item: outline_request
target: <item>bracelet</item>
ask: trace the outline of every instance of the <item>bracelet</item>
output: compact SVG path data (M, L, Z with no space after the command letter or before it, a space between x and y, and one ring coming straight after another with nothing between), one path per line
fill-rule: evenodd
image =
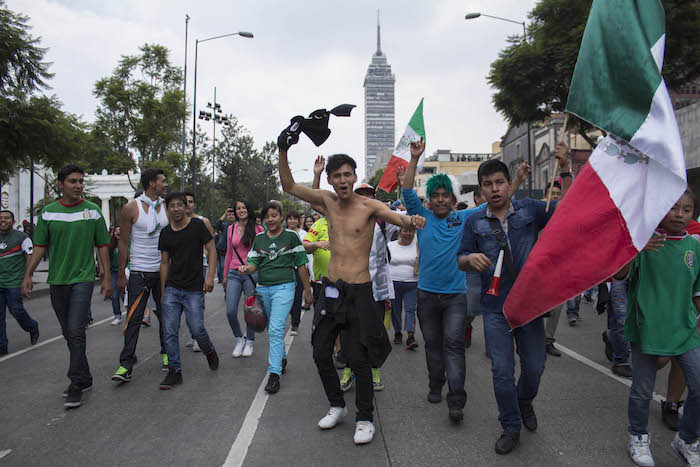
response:
M564 178L565 177L570 177L572 176L571 172L561 172L560 175L560 177Z

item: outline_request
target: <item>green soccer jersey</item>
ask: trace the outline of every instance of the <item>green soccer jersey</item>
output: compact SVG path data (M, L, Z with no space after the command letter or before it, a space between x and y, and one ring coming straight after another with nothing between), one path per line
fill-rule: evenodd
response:
M23 231L12 230L8 233L4 233L0 232L0 288L16 288L21 286L26 270L26 260L25 255L31 255L33 250L32 241Z
M700 266L698 262L700 255L700 242L687 234L683 239L676 240L670 237L658 252L646 251L641 252L634 261L629 277L630 281L628 292L628 308L624 334L628 341L641 344L642 352L650 355L667 356L676 356L700 346L700 336L697 330L698 320L698 313L693 303L693 297L700 296Z
M105 220L98 206L90 201L83 199L77 205L66 206L60 200L50 204L43 209L39 217L35 231L34 240L36 246L44 246L49 248L49 266L48 283L52 285L65 285L84 282L93 282L95 278L95 262L94 247L109 246L110 237L106 227Z
M266 232L259 233L255 238L247 258L248 264L254 265L258 271L258 279L261 285L272 286L296 281L295 268L307 264L308 258L298 236L294 231L285 229L276 237L269 237Z

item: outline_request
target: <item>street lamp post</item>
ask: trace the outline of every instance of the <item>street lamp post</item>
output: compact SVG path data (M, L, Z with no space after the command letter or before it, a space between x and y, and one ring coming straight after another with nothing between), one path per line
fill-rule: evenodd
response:
M190 19L189 15L186 13L185 48L184 68L183 79L183 88L184 102L186 107L187 73L187 50L188 28L188 23ZM183 116L182 127L182 140L181 151L182 161L184 162L185 155L186 137L186 116ZM181 176L180 191L184 191L184 180L185 170L182 166L181 172Z
M196 108L197 96L196 91L197 87L197 72L198 50L198 44L201 42L205 42L217 39L238 35L247 38L253 38L254 36L251 32L243 31L216 36L201 40L196 39L195 52L194 81L193 100L193 149L190 167L191 168L192 184L192 192L195 193L196 187L196 125L197 117Z
M224 125L229 126L230 122L228 116L222 114L223 112L220 105L216 100L216 87L214 87L214 103L209 102L207 107L211 111L199 111L199 115L198 118L207 121L212 120L213 124L213 135L212 139L213 143L212 158L212 173L211 212L212 219L215 219L215 197L214 193L215 173L216 145L216 126L217 122Z
M468 20L478 18L482 16L516 24L522 25L523 29L523 42L527 44L527 38L526 23L509 19L476 12L465 14L465 19ZM531 143L530 136L531 130L530 123L527 121L527 134L528 156L528 163L532 169L531 152ZM531 170L528 176L528 196L532 198L532 170Z

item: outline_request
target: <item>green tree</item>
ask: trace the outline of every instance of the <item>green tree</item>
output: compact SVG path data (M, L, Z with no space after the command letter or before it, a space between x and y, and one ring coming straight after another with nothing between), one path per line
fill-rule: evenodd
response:
M592 0L541 0L529 14L531 22L527 31L527 41L523 41L521 36L513 36L508 39L510 45L500 52L499 58L491 64L488 82L496 90L492 99L495 106L515 127L527 122L533 123L541 121L552 113L564 110L576 61ZM700 50L697 46L697 33L700 29L700 13L696 2L685 0L665 0L664 5L667 16L667 33L666 56L663 74L669 88L674 89L700 76ZM580 133L585 137L585 132L590 126L574 118Z
M138 55L123 55L111 76L100 79L95 84L93 94L101 101L96 112L95 133L110 143L112 149L126 157L136 157L142 165L151 165L151 162L164 158L167 153L178 149L182 139L181 128L182 122L187 114L182 87L183 74L182 69L173 65L170 61L170 52L166 47L155 44L146 44L140 47Z
M266 142L260 151L255 149L253 138L234 116L229 116L230 125L225 127L222 131L222 138L217 144L217 164L219 175L216 182L216 189L222 193L225 201L224 206L229 206L233 201L243 198L251 202L256 210L261 208L268 199L280 199L281 195L277 174L276 144L272 142Z
M18 168L30 168L33 163L41 163L54 169L70 160L80 151L85 141L84 125L74 116L63 112L61 103L56 97L36 96L36 92L49 89L47 81L54 76L49 71L50 63L44 61L46 49L39 47L41 38L30 36L29 18L5 8L5 3L0 0L0 94L0 183L5 183Z

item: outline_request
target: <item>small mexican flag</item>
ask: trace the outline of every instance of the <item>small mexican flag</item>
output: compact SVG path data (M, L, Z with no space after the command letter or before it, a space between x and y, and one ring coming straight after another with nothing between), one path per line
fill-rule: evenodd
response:
M571 84L566 111L606 131L608 135L596 148L559 205L528 258L505 302L504 312L512 327L523 325L571 298L611 277L644 248L658 225L684 192L687 185L683 150L672 104L661 73L666 39L664 9L659 0L594 0L588 19Z
M423 116L423 100L422 98L417 108L410 120L402 137L399 141L391 157L380 181L377 187L390 194L397 185L397 181L396 177L398 168L402 167L406 168L411 158L410 143L421 139L426 140ZM417 172L421 170L425 157L425 150L419 159Z

